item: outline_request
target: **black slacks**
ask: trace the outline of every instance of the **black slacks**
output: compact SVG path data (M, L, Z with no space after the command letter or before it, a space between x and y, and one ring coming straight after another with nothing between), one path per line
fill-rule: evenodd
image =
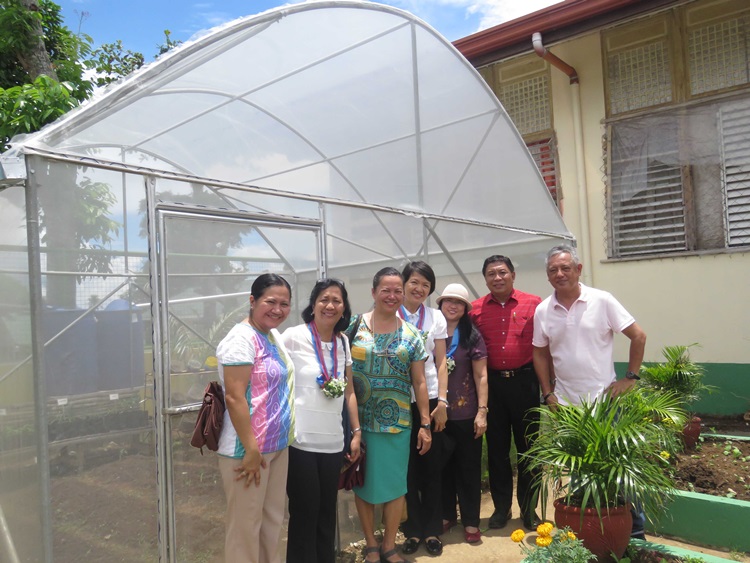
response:
M514 377L502 378L493 370L488 370L489 409L487 435L490 488L495 510L503 515L510 510L512 504L513 482L513 474L510 459L511 439L515 442L518 455L518 469L517 500L523 514L536 509L536 488L531 487L535 476L527 469L528 464L520 455L528 450L530 443L528 437L539 429L539 415L529 410L540 405L538 380L532 365L527 367L516 371Z
M406 497L407 519L402 525L402 531L407 538L414 537L423 539L427 537L442 535L442 494L441 481L443 457L443 432L432 432L432 442L430 450L424 455L420 455L416 448L420 419L416 403L412 403L412 422L411 447L407 477L407 492ZM430 399L429 404L430 412L436 408L438 399Z
M287 551L286 561L290 563L335 563L335 544L338 479L343 461L343 452L331 454L308 452L290 446L287 486L289 517Z
M482 437L474 439L474 418L464 420L449 420L445 430L445 440L450 441L453 446L453 451L446 461L442 476L443 496L443 505L442 518L449 521L457 521L456 502L457 497L463 526L478 527L480 522L481 488L481 471Z

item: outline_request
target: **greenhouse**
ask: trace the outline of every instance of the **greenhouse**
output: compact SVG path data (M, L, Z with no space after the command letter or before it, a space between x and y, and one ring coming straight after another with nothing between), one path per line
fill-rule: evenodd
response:
M345 280L356 313L369 309L371 276L384 265L400 268L409 260L426 259L438 274L438 291L451 282L463 282L476 297L486 292L480 266L488 254L510 254L527 289L547 294L542 258L548 247L571 238L536 166L503 108L471 65L439 34L409 13L382 5L343 1L288 6L228 23L182 46L109 88L38 133L16 140L0 161L0 456L0 561L213 561L222 555L224 498L213 453L190 448L189 439L205 383L217 377L213 349L231 325L246 315L250 284L260 272L281 273L293 287L293 308L286 325L297 324L314 280L327 275Z

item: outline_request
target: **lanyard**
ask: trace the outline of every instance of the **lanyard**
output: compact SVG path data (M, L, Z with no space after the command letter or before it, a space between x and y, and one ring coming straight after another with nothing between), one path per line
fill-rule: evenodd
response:
M449 358L453 358L459 342L459 332L458 327L456 327L453 334L451 344L447 351L446 356Z
M418 320L416 326L421 332L424 324L425 314L425 307L423 303L418 310ZM408 322L408 318L410 314L403 304L399 310L399 316L404 320Z
M322 347L321 339L314 321L311 321L308 325L312 338L313 346L317 360L321 368L321 373L323 381L321 385L326 384L331 378L336 379L337 359L337 344L335 334L332 340L332 351L331 349L332 367L333 375L330 374L325 362Z

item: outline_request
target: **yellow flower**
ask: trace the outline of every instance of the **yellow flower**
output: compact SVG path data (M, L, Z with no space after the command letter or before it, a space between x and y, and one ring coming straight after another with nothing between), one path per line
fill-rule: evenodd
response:
M576 540L577 538L574 532L569 531L568 533L567 531L567 538L571 540Z
M666 451L661 451L660 454L659 454L662 459L667 460L670 458L670 454Z
M541 536L541 535L536 538L536 545L541 547L545 547L549 546L552 542L552 538L549 536Z
M550 522L546 522L539 525L536 530L539 535L545 537L549 537L554 529L554 525Z
M519 543L523 540L525 536L525 532L521 529L517 529L512 533L510 537L513 542Z

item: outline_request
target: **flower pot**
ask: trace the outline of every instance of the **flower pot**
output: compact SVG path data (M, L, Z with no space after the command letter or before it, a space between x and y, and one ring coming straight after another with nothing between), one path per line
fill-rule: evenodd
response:
M682 435L685 448L689 450L694 449L697 443L701 433L701 419L694 415L691 420L687 423L683 429Z
M601 519L594 508L583 509L583 520L581 516L582 508L566 505L563 499L559 499L554 502L556 527L561 528L568 526L581 539L585 547L591 551L596 556L599 563L607 562L611 563L619 560L624 554L630 539L632 528L632 517L629 505L601 509ZM612 553L618 558L613 559Z

